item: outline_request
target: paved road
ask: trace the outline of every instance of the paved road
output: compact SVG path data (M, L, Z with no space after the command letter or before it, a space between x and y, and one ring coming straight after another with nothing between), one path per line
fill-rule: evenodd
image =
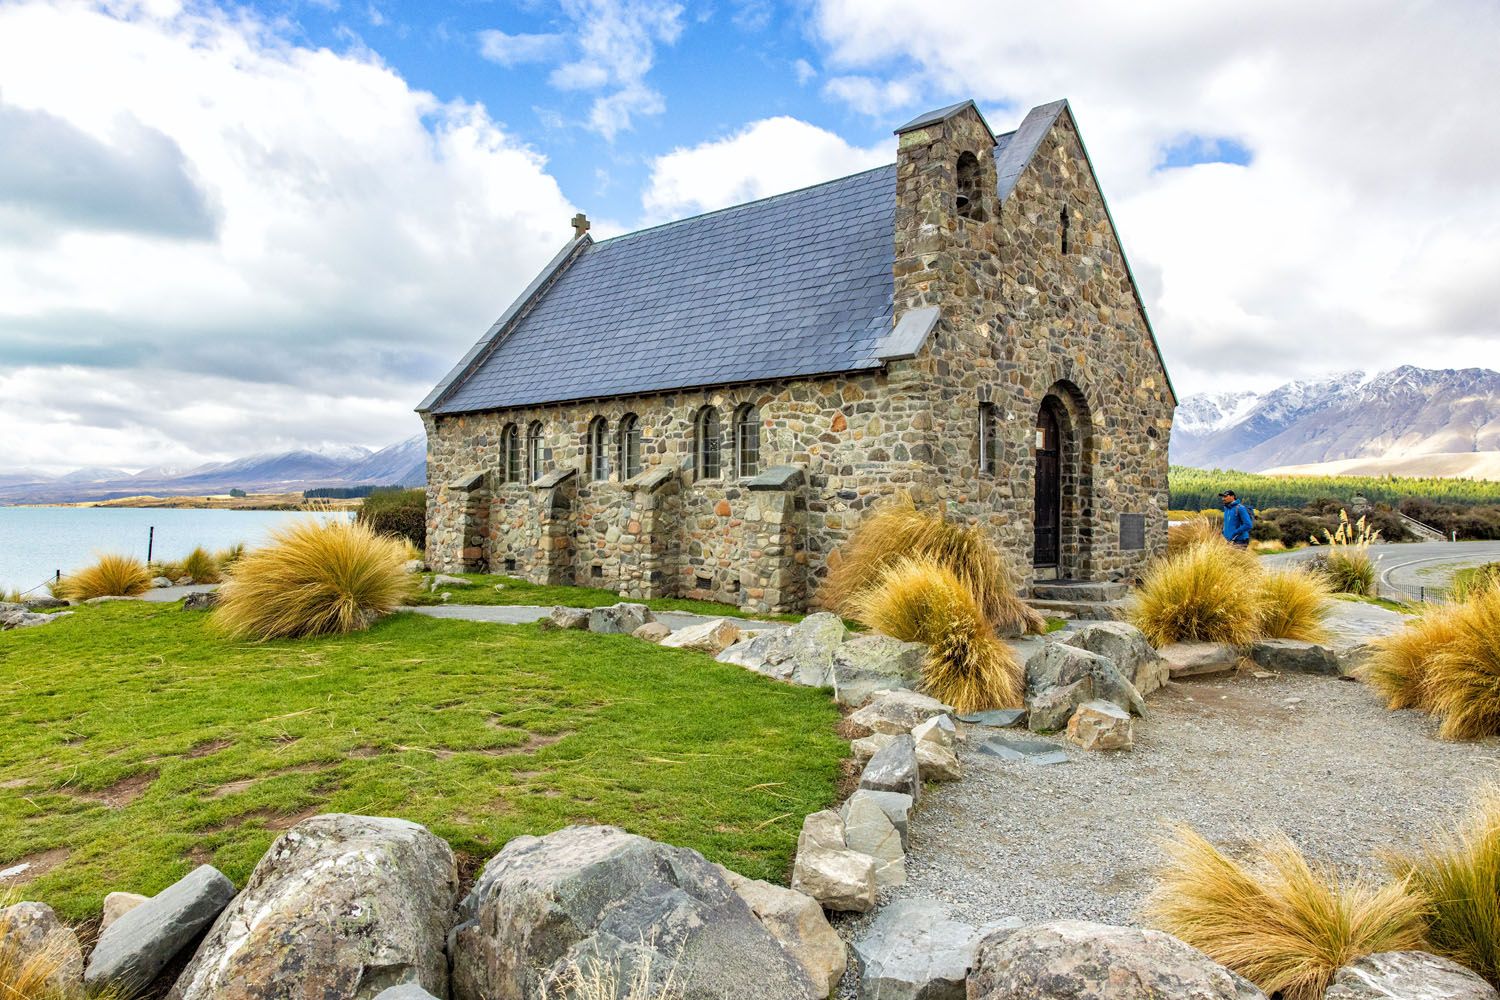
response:
M439 618L507 624L524 624L547 618L552 607L470 605L448 604L431 606L408 606L402 610ZM785 627L785 622L767 622L730 615L708 616L684 612L655 611L655 619L675 630L694 624L725 618L750 626Z
M1436 591L1440 594L1449 587L1457 570L1500 560L1500 541L1469 541L1455 543L1431 542L1379 544L1371 547L1371 553L1376 556L1381 595L1399 600L1419 599ZM1327 551L1327 547L1312 547L1287 553L1268 555L1263 559L1273 562L1290 562L1303 560Z

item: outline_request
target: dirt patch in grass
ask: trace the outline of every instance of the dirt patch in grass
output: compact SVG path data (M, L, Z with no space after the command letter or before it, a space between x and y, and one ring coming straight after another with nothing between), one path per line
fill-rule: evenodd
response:
M150 771L126 777L101 790L95 791L82 791L68 790L68 794L76 798L104 805L112 809L118 809L130 805L142 796L159 775L156 771Z
M305 820L328 811L325 805L320 804L297 810L269 807L264 807L238 814L208 828L207 833L221 833L237 829L250 823L261 822L268 830L285 831Z
M228 739L218 739L197 744L190 748L184 756L190 759L200 759L225 749L233 745L233 741Z
M0 781L0 789L14 789L24 787L30 783L29 779L23 778L17 778L13 779L8 779L4 781Z
M68 848L61 847L34 853L0 865L0 888L24 885L46 874L67 860L71 852Z
M479 752L487 756L500 757L534 753L546 747L554 745L573 733L569 730L553 734L540 735L536 734L531 734L525 743L517 746L484 749Z
M371 746L361 746L352 749L345 752L344 757L352 759L369 759L377 756L381 753L378 748Z
M327 765L320 763L312 763L273 770L263 774L235 780L218 786L209 793L208 798L219 799L243 792L263 781L287 774L306 773L317 773L328 769Z

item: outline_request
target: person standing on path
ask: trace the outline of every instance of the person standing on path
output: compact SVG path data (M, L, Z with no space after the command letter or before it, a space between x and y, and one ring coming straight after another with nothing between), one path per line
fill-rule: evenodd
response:
M1232 489L1220 492L1219 497L1224 507L1223 537L1231 544L1243 549L1248 548L1253 522L1253 518L1249 509L1240 503Z

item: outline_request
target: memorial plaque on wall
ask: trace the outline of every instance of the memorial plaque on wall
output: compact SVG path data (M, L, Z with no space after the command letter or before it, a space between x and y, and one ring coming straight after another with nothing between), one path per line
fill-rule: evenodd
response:
M1145 515L1137 513L1120 514L1120 549L1125 550L1140 550L1146 548L1145 521Z

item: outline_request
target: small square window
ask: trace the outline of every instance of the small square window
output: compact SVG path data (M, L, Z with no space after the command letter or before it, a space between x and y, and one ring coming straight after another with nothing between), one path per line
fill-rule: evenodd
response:
M602 579L604 575L602 565L595 565L591 567L591 572L590 574L592 579Z
M514 558L504 558L504 569L506 573L513 574L517 568L517 560Z

